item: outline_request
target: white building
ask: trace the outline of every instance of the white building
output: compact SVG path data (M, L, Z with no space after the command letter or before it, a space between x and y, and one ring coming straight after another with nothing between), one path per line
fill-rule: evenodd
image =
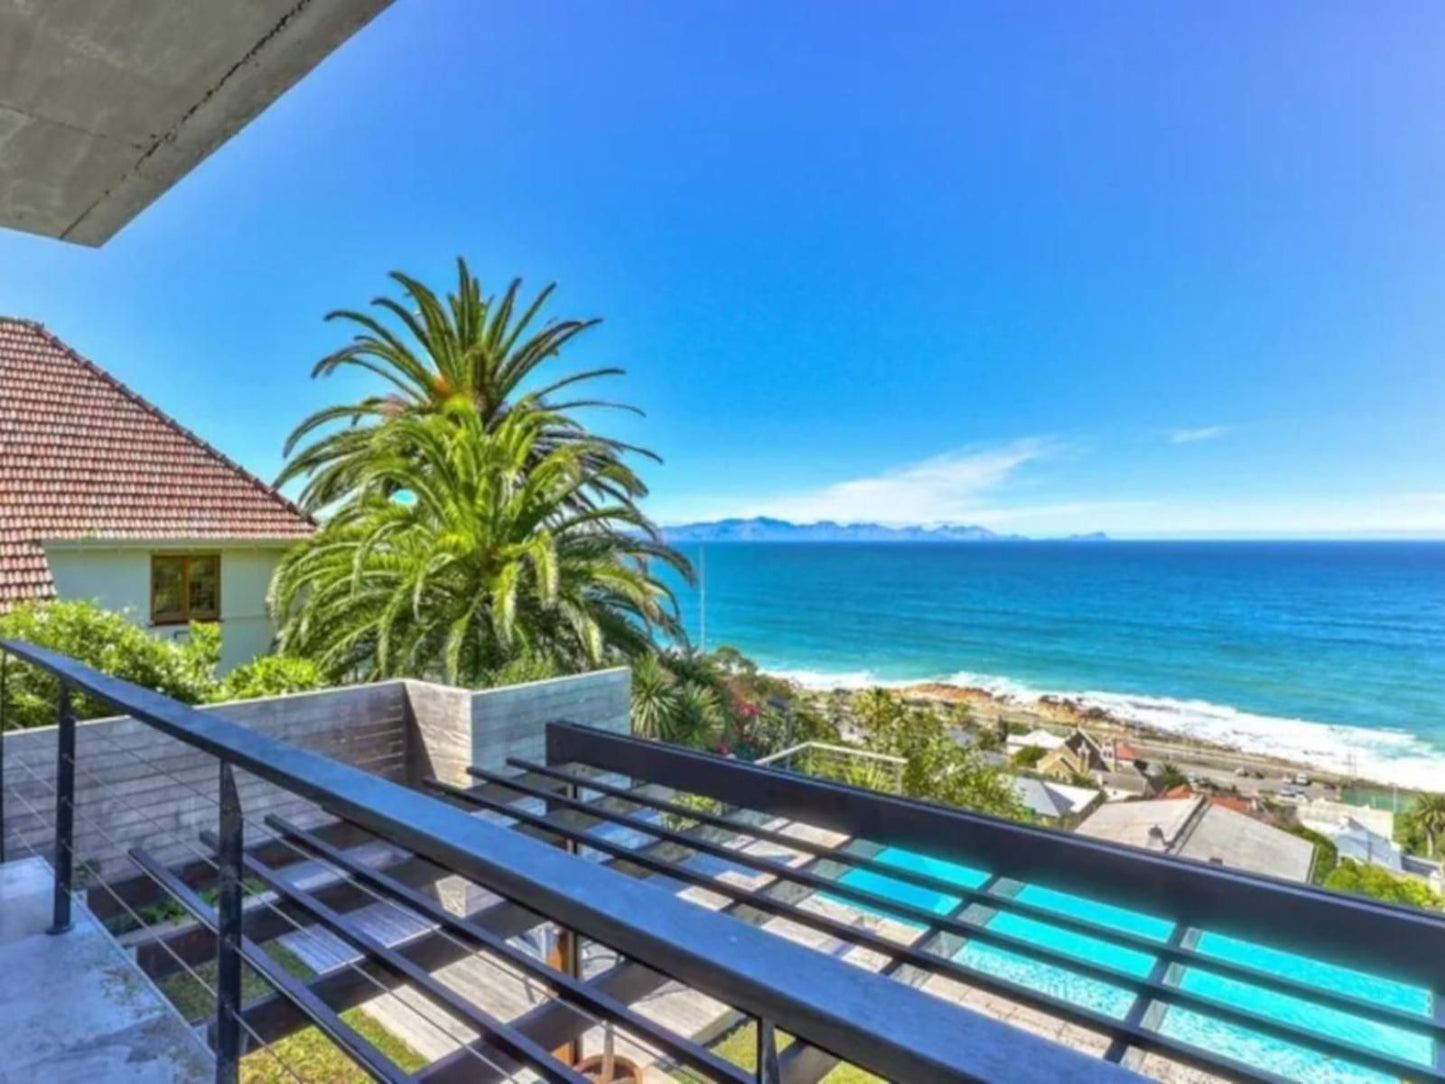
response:
M1420 876L1428 881L1429 873L1406 867L1403 848L1394 839L1395 814L1391 811L1349 805L1320 798L1298 804L1297 815L1302 825L1327 837L1335 844L1340 857L1377 865L1393 873Z
M159 635L184 635L192 620L220 623L223 669L269 651L275 633L265 604L271 574L286 548L315 529L307 514L32 321L0 317L0 612L28 599L84 599L124 613Z
M1063 745L1066 739L1062 736L1041 728L1037 728L1032 731L1021 735L1010 734L1006 739L1006 751L1010 757L1030 747L1036 747L1048 752L1053 750Z

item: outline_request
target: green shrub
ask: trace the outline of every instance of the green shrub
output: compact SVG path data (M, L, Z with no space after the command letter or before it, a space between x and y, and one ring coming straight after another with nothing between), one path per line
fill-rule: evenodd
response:
M318 689L326 684L319 669L311 660L279 655L268 655L259 657L234 669L222 679L212 699L219 702L285 695Z
M216 624L191 623L188 635L175 640L159 638L131 622L124 614L104 610L87 601L26 602L8 614L0 614L0 639L16 639L56 651L100 671L191 705L274 696L322 688L326 683L312 661L285 656L262 656L234 669L222 679L215 677L221 649L221 631ZM5 699L6 729L55 724L58 682L47 673L10 658ZM114 708L79 694L73 699L77 718L86 719L115 714Z
M1300 825L1289 828L1291 833L1313 844L1315 848L1311 879L1315 885L1324 885L1338 865L1338 848L1334 842L1322 834Z
M1189 785L1188 778L1178 767L1166 761L1154 777L1154 784L1161 792Z
M1034 769L1046 754L1046 750L1042 747L1033 745L1021 748L1011 759L1011 763L1016 767L1024 769Z
M1424 908L1439 908L1445 905L1445 901L1424 882L1413 878L1397 876L1374 864L1364 864L1347 858L1341 860L1335 870L1325 879L1324 886L1333 890L1369 896L1389 903L1406 904Z
M167 641L147 633L121 614L100 609L92 603L80 601L26 602L7 614L0 615L0 638L20 640L58 652L113 676L149 688L187 704L209 701L216 686L214 672L220 653L220 632L215 625L191 624L188 637ZM11 658L9 664L6 697L6 726L19 728L54 724L59 683L52 676ZM92 718L115 713L111 708L84 696L76 696L74 704L78 718Z

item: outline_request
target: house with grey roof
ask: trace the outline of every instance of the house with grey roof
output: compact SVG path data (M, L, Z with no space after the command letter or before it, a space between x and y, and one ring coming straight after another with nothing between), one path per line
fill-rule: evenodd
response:
M1077 833L1099 839L1251 872L1303 882L1310 880L1315 847L1308 841L1202 796L1177 798L1115 803L1102 806L1078 825Z
M1057 825L1070 826L1101 802L1103 795L1098 790L1061 784L1051 780L1020 776L1012 780L1013 789L1025 807L1040 820Z

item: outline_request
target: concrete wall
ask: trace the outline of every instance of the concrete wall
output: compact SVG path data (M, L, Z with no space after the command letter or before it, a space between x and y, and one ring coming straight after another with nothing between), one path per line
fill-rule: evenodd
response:
M216 828L218 771L216 759L128 717L82 722L77 729L76 862L93 862L103 874L134 872L125 851L139 844L171 863L197 859L198 832ZM409 712L403 683L392 682L242 702L203 709L220 711L232 721L400 782L406 777L406 728ZM7 858L24 856L33 848L50 855L55 811L56 727L9 732L4 736L5 838ZM246 773L236 773L249 836L259 831L250 823L274 812L305 823L319 817L313 805Z
M618 669L476 692L418 681L398 681L213 706L230 720L398 782L416 783L428 773L458 784L470 784L466 766L502 767L509 756L544 759L546 722L567 721L629 733L630 671ZM77 734L76 861L93 862L104 875L133 872L126 850L140 844L170 864L197 859L198 832L216 827L217 760L131 718L81 722ZM7 857L24 857L32 848L48 856L53 846L56 727L7 732L4 736L5 837ZM313 805L244 772L236 773L248 832L254 839L264 814L275 812L305 824L322 816Z
M221 557L221 592L222 672L270 651L275 629L267 611L266 600L270 579L285 547L222 547L214 549L192 542L148 545L49 544L45 553L61 598L96 601L101 607L126 613L136 623L162 636L181 637L187 634L186 626L150 627L150 560L153 553L174 552L219 552Z
M624 734L630 733L630 669L622 668L473 692L417 681L405 682L415 721L413 769L461 786L471 782L464 769L469 765L502 769L510 756L539 760L545 759L545 723L556 721L574 722Z

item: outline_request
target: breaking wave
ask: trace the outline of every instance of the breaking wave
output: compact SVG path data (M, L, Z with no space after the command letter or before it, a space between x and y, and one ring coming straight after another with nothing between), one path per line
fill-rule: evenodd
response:
M1025 707L1046 695L1107 711L1117 719L1256 754L1281 757L1321 769L1386 784L1433 790L1445 788L1445 750L1405 731L1323 723L1297 718L1264 715L1206 701L1097 691L1043 690L1006 677L963 671L945 675L921 675L911 679L882 678L868 670L834 672L769 669L772 673L811 689L901 688L927 681L980 689L1009 702Z

